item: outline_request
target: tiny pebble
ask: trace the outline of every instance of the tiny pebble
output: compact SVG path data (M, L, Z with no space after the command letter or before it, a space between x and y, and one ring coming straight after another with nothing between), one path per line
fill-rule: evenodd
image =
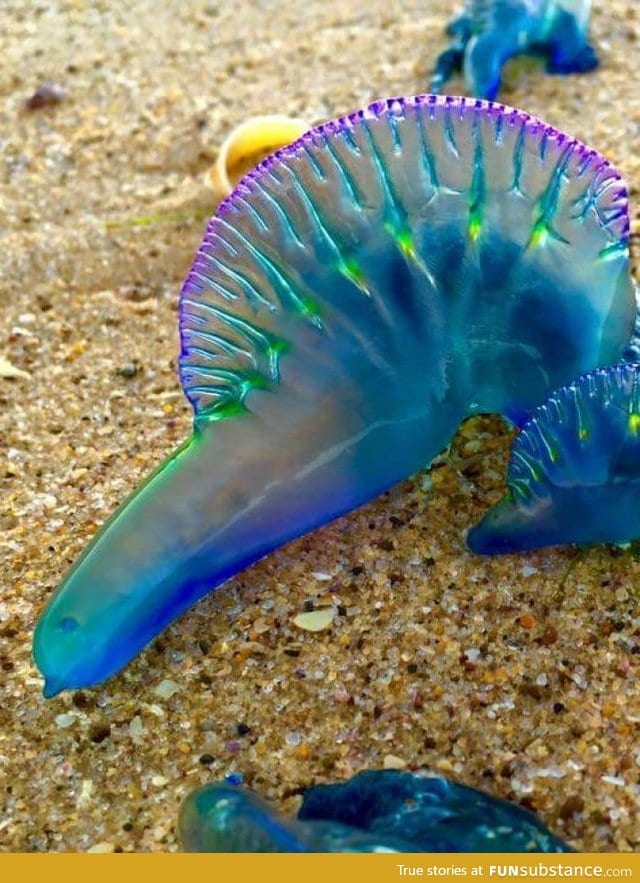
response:
M5 358L0 356L0 377L5 378L23 378L28 379L32 376L27 372L14 366L14 365Z
M293 623L301 629L312 632L318 632L323 630L330 626L335 616L335 608L331 607L327 607L309 612L300 613L293 619Z
M176 693L180 691L180 686L170 679L166 679L156 686L153 691L155 695L163 699L169 699Z
M78 806L81 807L87 806L90 802L94 787L93 781L85 778L82 782L78 796Z
M161 718L165 716L165 712L162 707L156 704L152 704L148 706L148 711L155 716Z
M287 745L292 746L297 746L301 744L302 740L302 736L300 732L289 732L285 737L285 741Z
M143 736L144 728L140 716L136 715L132 719L129 724L129 733L134 741L138 740Z
M57 726L61 728L68 728L76 721L77 717L74 713L63 713L56 716L55 721Z
M31 96L25 103L26 109L32 111L58 104L66 98L66 91L61 85L50 82L44 82L37 87Z
M155 787L162 787L167 784L169 780L165 777L160 775L156 775L151 778L151 784Z
M100 744L110 737L111 729L110 725L102 723L104 724L97 724L91 728L89 735L91 741L96 744Z
M580 813L584 810L585 803L583 798L579 795L571 795L566 798L559 811L559 816L563 819L567 820Z
M67 778L71 777L74 773L74 767L69 761L65 761L56 768L56 773Z
M134 363L125 364L125 365L118 369L117 374L122 377L128 379L133 377L138 373L138 368Z
M384 769L393 769L398 770L406 768L407 763L404 759L392 754L388 754L384 756L383 765Z
M107 842L99 842L88 848L87 853L97 854L102 853L111 853L115 852L115 848L114 844Z
M619 786L625 786L625 781L622 777L614 776L602 776L601 779L602 781L612 785Z

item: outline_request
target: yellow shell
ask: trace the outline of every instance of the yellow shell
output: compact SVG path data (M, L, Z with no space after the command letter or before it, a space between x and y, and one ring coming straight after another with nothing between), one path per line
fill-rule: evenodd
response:
M244 174L260 162L263 158L295 140L311 128L310 124L299 118L292 118L280 115L265 115L249 118L232 130L221 146L216 162L207 173L207 183L213 188L220 199L225 198Z

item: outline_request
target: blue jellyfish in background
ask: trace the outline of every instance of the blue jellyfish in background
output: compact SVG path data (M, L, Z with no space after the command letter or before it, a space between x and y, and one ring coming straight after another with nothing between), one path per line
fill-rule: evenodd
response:
M439 56L430 87L432 92L440 92L455 71L462 69L468 90L476 97L492 99L498 95L502 80L501 72L504 65L510 58L522 54L542 55L546 60L547 72L557 74L585 73L594 69L598 63L595 51L587 39L592 0L467 0L463 13L449 25L447 32L453 39L452 45Z

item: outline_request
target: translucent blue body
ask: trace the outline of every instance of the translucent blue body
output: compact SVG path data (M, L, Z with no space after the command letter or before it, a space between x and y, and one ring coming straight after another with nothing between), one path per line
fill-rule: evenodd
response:
M473 551L484 553L509 552L565 543L587 544L607 542L623 543L640 538L640 366L622 364L611 368L591 373L553 394L548 401L534 412L513 445L508 475L508 494L469 534L468 543Z
M304 793L302 806L295 819L285 819L276 815L267 805L249 791L223 784L209 785L189 795L182 807L179 828L184 850L191 852L332 852L370 853L375 852L438 853L508 852L513 853L558 853L572 851L543 826L532 813L517 806L439 777L396 771L366 771L344 783L311 787Z
M431 85L432 92L440 92L455 70L463 69L466 86L472 95L488 99L494 99L500 91L503 65L512 57L525 53L545 56L548 72L563 74L588 72L597 66L597 57L587 38L592 0L467 0L463 14L450 24L447 32L454 38L451 46L438 57Z
M478 101L426 96L385 101L314 130L249 173L212 219L180 297L181 381L195 411L194 436L129 499L93 542L49 604L36 629L34 654L46 680L45 694L101 682L123 666L185 609L233 574L284 543L364 503L431 461L448 444L462 418L480 412L496 412L519 424L555 388L596 367L616 362L630 338L636 311L629 270L627 193L618 173L600 155L522 112Z

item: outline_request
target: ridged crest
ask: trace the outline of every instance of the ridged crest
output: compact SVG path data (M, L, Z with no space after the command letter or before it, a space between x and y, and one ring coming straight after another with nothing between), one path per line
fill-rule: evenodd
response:
M640 367L621 364L588 374L556 392L534 412L513 445L508 473L508 486L516 502L525 505L551 496L556 488L609 484L630 480L630 466L635 478L640 478Z
M291 354L328 365L347 358L366 359L381 368L428 314L428 325L472 335L476 316L483 317L483 298L510 305L537 277L546 276L568 292L567 303L585 288L592 297L609 298L617 275L626 269L629 226L626 189L617 171L599 154L527 114L497 104L461 98L424 96L376 102L366 109L316 128L263 162L240 182L212 219L181 294L180 317L181 342L180 375L186 393L199 417L221 420L244 409L250 391L275 389L281 381L281 362ZM478 324L478 334L490 334Z

